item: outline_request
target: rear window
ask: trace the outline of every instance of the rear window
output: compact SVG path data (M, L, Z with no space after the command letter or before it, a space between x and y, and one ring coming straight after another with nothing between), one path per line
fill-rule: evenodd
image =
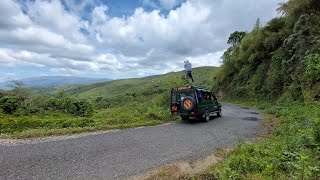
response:
M177 101L181 100L181 101L186 97L188 96L191 97L195 98L194 90L190 89L186 89L188 90L184 90L176 91L174 97L175 95L174 99L175 97L175 101Z

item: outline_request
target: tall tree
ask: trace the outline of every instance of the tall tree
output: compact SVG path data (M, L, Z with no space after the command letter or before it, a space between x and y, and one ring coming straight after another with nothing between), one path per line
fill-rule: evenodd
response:
M234 46L240 42L241 42L242 38L246 35L246 32L240 31L236 31L231 34L230 35L228 40L227 43L232 45L233 46Z
M254 26L254 29L260 29L261 25L260 20L260 18L257 18L256 22Z

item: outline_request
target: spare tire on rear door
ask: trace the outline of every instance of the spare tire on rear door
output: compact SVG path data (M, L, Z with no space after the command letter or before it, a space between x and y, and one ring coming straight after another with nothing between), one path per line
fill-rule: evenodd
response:
M182 102L182 106L181 104L182 109L183 109L189 112L190 111L194 109L195 105L195 99L192 97L188 96L184 98Z

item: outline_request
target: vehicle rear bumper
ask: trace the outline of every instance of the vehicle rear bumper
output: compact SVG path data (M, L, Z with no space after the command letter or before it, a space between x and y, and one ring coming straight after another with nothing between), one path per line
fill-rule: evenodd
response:
M192 117L196 117L199 115L197 113L193 112L185 112L175 111L171 111L172 116L173 115L186 116Z

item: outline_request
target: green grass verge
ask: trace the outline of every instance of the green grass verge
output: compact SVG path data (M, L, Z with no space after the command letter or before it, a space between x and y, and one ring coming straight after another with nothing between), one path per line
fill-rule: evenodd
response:
M172 87L181 86L186 83L184 78L185 72L181 71L161 75L148 77L137 79L127 79L111 81L86 85L68 86L64 90L54 96L47 94L41 96L23 88L19 87L11 91L0 93L0 100L2 95L6 106L0 107L0 138L26 138L43 136L84 132L102 130L128 128L132 127L156 125L179 119L175 116L171 116L169 108L170 104L170 91ZM195 77L195 82L204 85L209 86L216 67L199 67L192 70ZM10 109L10 113L6 112L8 114L1 114L1 109ZM58 90L53 87L53 91ZM91 113L94 108L94 114Z
M271 114L277 118L278 122L273 134L272 138L265 138L256 143L240 143L229 156L220 164L212 169L209 174L212 177L220 179L320 179L320 106L320 102L309 103L309 104L298 102L275 102L253 101L243 101L229 100L228 102L240 104L260 109L264 114Z
M120 129L143 126L159 125L176 119L177 118L171 116L168 109L163 109L157 106L128 103L126 106L98 110L97 109L92 117L78 117L58 112L46 115L21 116L17 117L3 114L0 114L0 138L27 138L54 135L58 135L103 130L116 129Z

